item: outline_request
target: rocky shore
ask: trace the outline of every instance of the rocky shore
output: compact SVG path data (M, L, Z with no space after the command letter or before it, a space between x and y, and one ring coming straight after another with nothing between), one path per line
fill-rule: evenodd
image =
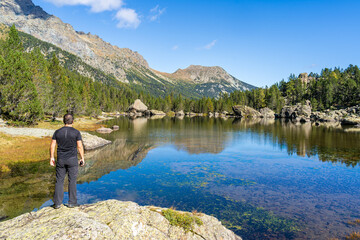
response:
M41 138L42 137L52 137L52 136L55 131L55 130L48 129L32 128L24 128L4 127L0 127L0 132L13 136L25 136ZM111 141L106 140L97 136L90 134L86 132L81 132L81 133L83 140L84 149L87 150L92 150L106 145L111 143Z
M352 125L360 128L360 105L349 107L344 109L332 110L326 110L322 112L316 111L312 111L312 109L310 101L306 101L304 104L299 103L295 105L287 105L282 108L280 114L275 114L275 112L268 108L263 108L258 111L252 108L247 106L243 106L239 105L233 106L233 111L237 117L246 118L277 118L288 119L294 122L312 122L316 125L333 124L337 123L341 125Z
M209 240L241 240L241 238L223 226L220 221L213 217L200 213L184 213L194 220L191 229L184 228L181 224L175 224L168 219L164 214L167 209L150 206L140 206L133 202L125 202L114 200L108 200L93 204L80 206L75 208L68 208L64 206L56 210L50 207L44 208L36 212L27 213L10 220L0 223L0 239L109 239L132 239L147 240L152 239L160 240L164 239ZM172 211L176 214L183 216L184 212Z
M153 109L149 110L147 106L138 99L136 99L126 112L118 112L106 113L104 112L97 118L103 120L107 120L122 116L127 116L133 119L145 117L152 119L159 119L167 116L181 118L188 117L241 118L245 118L252 119L256 118L273 119L277 118L288 119L294 122L312 122L316 125L322 125L338 123L341 125L352 125L356 127L360 126L360 105L349 107L344 109L319 111L312 111L311 103L308 99L304 104L299 103L295 105L285 105L278 114L269 108L265 107L258 110L244 105L236 105L232 107L233 112L229 112L225 111L221 112L196 113L192 112L185 112L182 110L175 112L170 111L166 113L162 111ZM54 130L30 128L21 128L26 130L14 130L1 128L6 126L6 122L0 119L0 132L3 131L3 132L11 135L40 137L47 136L51 136ZM87 150L95 149L110 143L84 132L85 139L84 144ZM96 131L100 133L108 133L119 129L99 128ZM62 119L55 119L59 121Z
M359 125L360 123L360 105L356 105L358 106L349 107L344 109L334 110L326 110L323 112L313 112L311 116L311 117L313 121L324 122L341 122L342 125Z

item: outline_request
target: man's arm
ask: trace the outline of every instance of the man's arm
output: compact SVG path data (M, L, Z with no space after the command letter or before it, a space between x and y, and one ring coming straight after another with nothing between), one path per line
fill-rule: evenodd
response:
M55 157L54 159L56 144L56 140L53 139L50 146L50 164L51 166L55 166Z
M83 145L81 140L78 140L77 143L77 148L80 155L81 160L83 161L83 165L85 164L84 155L84 150Z

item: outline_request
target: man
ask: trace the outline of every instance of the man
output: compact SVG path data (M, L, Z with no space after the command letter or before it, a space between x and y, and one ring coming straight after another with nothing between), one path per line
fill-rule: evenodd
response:
M77 202L76 191L76 183L78 171L78 164L83 167L85 163L84 158L84 151L82 143L82 139L81 135L79 131L72 127L74 118L71 114L65 114L63 120L65 126L55 131L52 140L50 148L50 166L56 166L56 181L54 199L54 203L53 207L56 209L60 208L62 203L64 194L63 189L64 179L67 172L68 175L69 185L68 189L69 195L68 207L72 208L78 206ZM54 156L56 144L58 145L57 152L57 160L56 165ZM77 153L78 149L81 158L78 162Z

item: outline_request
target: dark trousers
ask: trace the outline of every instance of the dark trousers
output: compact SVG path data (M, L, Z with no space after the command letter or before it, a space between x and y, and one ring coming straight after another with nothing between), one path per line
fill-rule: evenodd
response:
M54 197L54 204L57 205L61 205L63 201L64 193L63 189L64 181L67 172L68 173L69 187L68 185L69 199L68 204L77 204L77 199L76 195L77 193L76 189L76 185L78 170L78 165L77 158L75 159L68 159L66 160L58 159L56 166L56 181Z

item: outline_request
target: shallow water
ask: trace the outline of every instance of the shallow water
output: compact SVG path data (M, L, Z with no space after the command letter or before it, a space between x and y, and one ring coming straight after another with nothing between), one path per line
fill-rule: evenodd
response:
M245 239L319 239L342 238L353 231L360 231L360 226L353 226L347 222L360 218L360 175L359 170L360 150L359 145L360 133L346 132L340 127L317 127L310 124L296 124L278 121L248 121L233 119L186 118L142 119L130 120L124 117L106 122L108 126L119 125L120 130L101 137L112 140L113 144L87 154L87 165L80 170L78 181L78 197L80 205L108 199L131 200L143 205L171 206L181 210L195 210L216 216L229 228ZM0 200L2 204L0 215L6 217L13 217L27 211L50 205L53 192L54 170L44 166L47 162L30 165L25 168L14 165L12 175L4 177L0 181ZM6 204L11 200L13 204Z

